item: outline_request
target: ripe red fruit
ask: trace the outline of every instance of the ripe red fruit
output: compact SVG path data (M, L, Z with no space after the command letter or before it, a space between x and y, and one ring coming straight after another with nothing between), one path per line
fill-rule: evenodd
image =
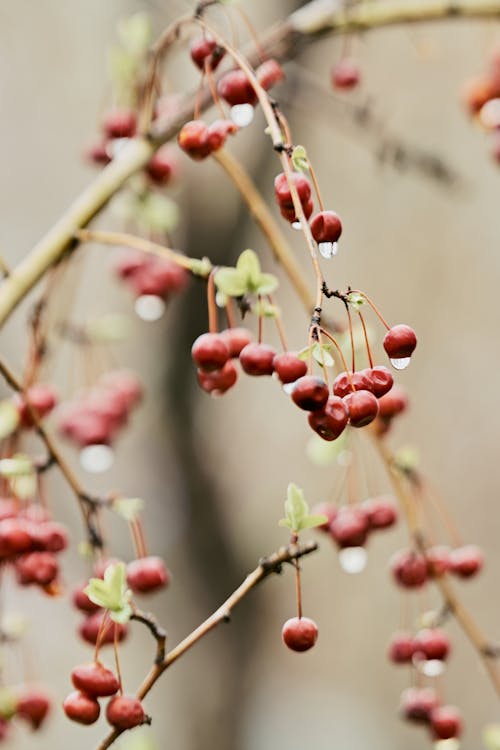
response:
M461 715L457 708L450 706L440 706L432 710L430 717L431 730L435 739L440 740L444 740L452 738L458 738L462 732L462 720Z
M220 119L215 121L208 127L207 138L207 142L210 148L210 153L215 152L223 146L228 136L229 135L233 135L239 130L238 126L231 120Z
M99 717L100 713L100 705L96 699L86 694L79 691L74 691L67 696L63 703L63 709L69 719L82 724L87 725L95 723Z
M339 217L334 211L320 211L311 219L310 224L311 232L314 239L317 243L334 243L340 238L342 231L342 225Z
M268 345L261 343L251 343L244 347L240 354L239 358L243 371L250 375L255 376L272 375L274 370L273 363L276 352L274 348Z
M96 165L103 166L107 165L112 160L108 150L108 145L106 141L101 142L97 142L89 146L86 150L84 156L88 161Z
M65 550L68 546L68 533L63 525L53 521L38 524L33 526L32 532L33 545L38 549L56 553Z
M411 721L421 723L429 723L432 712L439 706L439 699L435 690L431 688L422 688L412 687L403 691L400 701L400 709L403 717Z
M403 359L411 356L416 347L417 343L416 335L412 328L404 324L399 324L389 329L386 334L383 341L383 345L386 352L391 359Z
M32 544L31 527L27 522L17 518L6 518L0 522L0 558L7 558L28 551L32 548Z
M280 210L281 215L290 223L293 224L299 221L295 211L294 207L290 208L282 206L281 205ZM312 199L310 199L302 204L303 213L307 221L313 212L314 207Z
M343 399L347 409L351 426L356 427L362 427L368 425L374 420L378 413L379 408L377 399L372 393L366 390L357 390L346 395Z
M408 399L405 391L399 386L394 386L389 393L382 396L379 400L379 417L385 419L391 419L406 410L408 406Z
M193 120L185 124L181 129L178 135L178 143L181 149L185 151L193 160L202 160L210 154L211 150L208 140L208 126L202 120Z
M106 373L101 377L99 382L114 389L125 401L129 409L136 405L141 400L143 391L141 384L135 373L125 370L114 370Z
M354 390L361 390L372 391L373 386L371 378L371 371L367 369L353 372L341 372L335 379L333 383L333 394L342 398L346 396Z
M427 561L428 573L431 578L441 577L449 570L450 564L449 555L450 557L450 551L448 547L439 545L427 549L425 555Z
M80 665L74 668L71 673L71 677L74 687L92 697L102 697L114 695L118 691L120 686L119 681L115 674L109 669L105 667L99 662L91 662L91 663Z
M367 515L361 508L352 506L344 506L340 508L330 524L330 532L332 537L340 548L364 546L369 530L369 523Z
M149 556L134 560L127 565L126 573L127 583L134 592L139 593L147 593L159 590L168 586L170 580L170 576L164 562L160 557L154 556Z
M287 176L282 172L276 176L274 183L274 187L276 199L280 207L289 210L294 210L292 198ZM311 198L311 185L308 179L302 174L297 172L293 172L291 178L294 184L300 201L303 207Z
M32 552L18 558L15 563L15 567L18 583L22 585L36 584L42 586L46 586L51 583L58 577L59 567L56 557L52 552Z
M50 700L44 693L39 690L34 689L30 689L20 696L16 705L16 715L28 721L35 731L41 726L50 710L51 704Z
M116 696L109 701L106 710L106 717L109 723L117 729L122 730L127 730L137 726L143 723L145 718L145 714L140 700L134 697L124 696Z
M53 386L46 384L38 383L31 386L27 391L25 397L19 394L15 395L15 401L18 409L21 422L24 427L32 427L34 423L27 404L29 404L37 419L41 419L50 413L56 405L58 400L58 396Z
M389 369L384 366L376 366L367 371L370 373L370 379L372 387L371 389L375 396L379 398L387 394L392 389L394 381L392 374Z
M468 578L477 574L482 568L484 564L484 557L480 548L474 545L467 545L451 551L449 557L449 568L452 573L462 578Z
M177 166L172 146L166 143L154 154L146 168L146 172L150 178L155 184L163 186L167 185L175 174Z
M93 413L86 410L84 404L72 404L59 415L58 427L62 434L76 442L79 446L84 447L88 445L104 445L111 443L112 433L110 422L102 415L95 412Z
M294 385L291 395L292 399L296 405L303 410L312 412L322 410L326 404L329 396L329 389L325 381L320 378L310 375L305 375L297 380Z
M375 497L367 500L362 503L362 509L367 515L369 523L371 529L383 529L392 527L396 523L398 516L397 508L393 500L387 497Z
M200 370L197 371L197 376L198 382L201 388L208 393L215 396L222 395L236 383L238 378L238 372L232 361L228 360L224 366L219 370L207 373Z
M285 622L282 629L282 639L286 646L290 649L297 652L302 652L308 650L313 647L316 642L318 635L318 629L316 624L312 619L305 617L294 617Z
M204 70L206 65L210 70L214 71L222 60L225 54L224 48L220 47L214 39L208 36L203 36L193 41L190 46L190 55L193 62L200 70Z
M342 399L336 396L330 396L327 401L323 409L310 413L308 417L308 421L311 428L322 438L328 441L332 441L339 437L347 425L348 421L348 414L344 403Z
M285 74L282 67L277 60L270 58L256 68L256 76L259 83L266 91L270 89L285 78Z
M411 634L406 632L396 632L392 637L389 644L388 652L388 656L391 661L396 664L411 663L415 650L415 642Z
M243 348L252 341L253 337L250 331L241 327L236 328L230 328L220 332L220 336L227 347L231 358L238 358Z
M325 523L315 527L318 530L326 532L330 532L330 525L337 513L337 509L336 506L326 502L317 504L312 510L312 515L321 515L326 516L327 520Z
M462 92L462 100L470 115L474 115L479 112L486 102L492 99L500 96L500 82L496 81L495 78L485 75L481 75L466 82Z
M244 71L238 69L227 72L218 82L217 90L219 94L229 105L233 106L243 104L249 104L254 105L257 100L257 96L251 84Z
M88 583L87 582L74 589L72 596L72 601L74 606L81 611L87 613L92 613L97 611L101 608L89 599L87 595L84 593L84 589L87 587Z
M136 115L133 111L124 109L113 109L104 116L102 124L103 130L105 134L108 138L128 138L134 136L136 129Z
M208 372L221 369L229 358L229 351L220 334L216 333L206 333L199 336L192 345L191 353L194 361L201 370Z
M390 564L393 575L397 583L406 588L418 588L426 583L428 576L427 561L422 555L412 550L401 550L393 555Z
M360 80L360 70L357 62L349 58L343 58L332 68L331 77L332 84L335 88L343 90L348 90L357 86Z
M299 358L295 352L283 352L285 353L275 355L273 362L274 370L282 384L287 384L294 382L307 373L307 363Z
M83 640L92 645L96 644L97 639L104 614L102 611L98 611L85 618L79 627L78 631ZM124 640L127 635L128 631L126 626L112 621L108 618L107 622L101 633L101 645L113 644L114 640L115 629L118 641Z
M437 628L426 628L418 632L415 638L415 653L422 655L426 659L444 661L447 657L451 648L450 640L445 632Z

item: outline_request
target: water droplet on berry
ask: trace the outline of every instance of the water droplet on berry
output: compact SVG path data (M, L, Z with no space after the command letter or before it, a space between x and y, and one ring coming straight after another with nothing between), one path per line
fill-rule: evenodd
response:
M344 571L350 574L356 574L360 573L365 569L367 562L367 553L364 547L347 547L339 551L338 556L341 567Z
M403 370L407 368L410 362L411 358L410 357L407 357L403 358L391 358L390 361L393 367L397 370Z
M290 382L292 383L283 384L282 388L283 388L284 393L288 395L291 395L295 385L295 382Z
M319 251L322 257L326 259L329 259L335 256L338 252L338 242L322 242L318 244Z
M432 659L430 660L422 660L418 662L418 668L421 673L428 677L437 677L444 673L445 667L445 663L440 660Z
M166 307L164 300L160 297L156 295L141 295L136 299L134 307L135 311L139 318L145 321L150 322L159 320L162 317Z
M294 230L300 231L301 229L301 225L300 221L294 221L291 225Z
M80 452L79 458L82 468L90 473L102 473L110 469L114 461L114 452L108 445L90 445L83 448Z
M254 108L251 104L245 103L243 104L235 105L231 107L230 112L230 116L232 120L238 127L242 128L246 127L251 124L254 118Z

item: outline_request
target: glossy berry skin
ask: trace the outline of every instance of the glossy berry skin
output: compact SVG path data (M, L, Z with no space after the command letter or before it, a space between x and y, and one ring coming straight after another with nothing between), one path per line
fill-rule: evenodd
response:
M200 370L197 371L197 379L200 386L204 391L214 396L222 395L236 384L238 377L238 372L232 361L228 360L224 366L219 370L207 373Z
M394 554L390 563L392 572L395 579L398 584L406 588L418 588L424 585L427 581L428 575L427 561L422 555L412 550L402 550Z
M63 710L68 718L78 723L85 725L90 725L94 723L98 720L100 713L100 705L96 699L86 694L79 691L74 691L67 696L63 703Z
M163 560L160 557L152 556L136 559L127 565L126 573L127 583L135 593L148 593L160 590L168 586L170 579L170 575Z
M415 642L411 634L406 632L397 632L391 638L388 649L388 656L391 661L396 664L407 664L412 662L412 659L415 652Z
M415 638L415 653L423 657L428 660L435 660L444 661L450 653L451 647L450 640L445 632L437 628L426 628L418 632Z
M462 730L462 720L461 715L457 708L450 706L440 706L433 710L430 717L430 726L434 739L439 740L443 740L460 737Z
M283 218L287 220L289 223L293 224L299 221L294 208L292 204L292 208L280 206L280 212ZM310 217L313 211L314 207L312 200L308 200L302 204L302 208L306 221Z
M181 149L187 153L193 160L201 160L207 157L211 153L211 148L208 142L208 126L202 120L193 120L185 124L181 129L178 135L178 143Z
M399 386L394 386L391 391L379 398L379 417L385 419L391 419L403 412L408 408L408 398L405 391Z
M292 197L287 177L283 172L276 176L274 183L275 196L280 208L294 210ZM303 206L311 199L311 185L307 177L297 172L292 172L292 179L294 184L300 201Z
M276 352L274 348L268 345L260 343L250 343L240 352L239 360L243 370L249 375L256 376L272 375L274 371L273 363Z
M429 577L434 578L440 577L446 574L450 567L450 552L449 547L438 545L437 546L431 547L427 549L425 554Z
M207 35L194 40L190 46L190 55L193 62L201 71L207 67L214 72L225 54L225 50L217 44L215 40Z
M331 75L331 81L334 88L341 90L349 90L357 86L360 80L360 70L356 61L348 58L345 58L341 60L333 67Z
M400 701L400 710L404 718L410 721L418 723L429 723L431 715L435 709L439 707L439 699L436 691L431 688L422 688L412 687L403 691Z
M313 507L312 512L313 515L321 515L326 516L327 520L325 523L315 527L317 530L322 531L326 533L330 533L330 525L337 513L337 509L335 505L329 503L323 502L325 503L320 503Z
M78 690L92 697L105 697L113 695L120 689L119 681L115 674L109 669L105 667L99 662L91 662L91 663L80 665L74 668L71 673L71 677L74 687Z
M95 645L98 637L102 621L103 615L102 611L98 611L85 618L79 627L78 632L82 639L91 645ZM116 631L118 641L124 640L128 632L126 626L114 622L109 619L101 634L101 645L108 645L113 644L115 631Z
M18 409L21 423L25 428L33 427L34 423L28 404L35 417L40 420L51 412L58 402L58 396L56 391L51 385L39 383L31 386L26 393L26 398L19 394L14 398Z
M146 168L147 176L156 184L162 186L167 185L175 174L177 166L172 148L169 144L165 144L154 154Z
M74 589L72 596L72 602L75 607L79 610L87 614L94 613L100 609L99 605L92 602L84 592L84 590L88 584L87 582Z
M371 379L371 372L367 369L353 372L341 372L335 379L333 383L333 393L337 396L343 398L354 391L361 390L372 391L373 385Z
M451 551L449 557L449 568L451 572L461 578L467 578L472 577L481 571L484 564L484 557L480 548L474 545L468 545L463 547L457 548Z
M307 373L307 363L299 358L295 352L284 352L284 353L276 355L273 361L274 372L276 373L281 383L286 384L292 383L296 381Z
M330 524L330 532L332 537L340 548L354 547L363 546L366 541L369 529L369 524L367 515L359 507L349 506L344 506L340 508Z
M117 729L124 731L140 725L144 722L145 716L143 708L140 700L134 697L124 696L115 696L108 704L106 710L106 717L108 722Z
M64 526L54 521L48 521L44 523L33 524L31 533L32 539L32 544L34 549L57 553L65 550L68 546L68 534Z
M251 84L244 71L238 69L230 71L221 77L218 83L217 90L220 96L231 106L243 104L249 104L254 105L257 101L257 96Z
M220 332L220 336L227 347L231 358L238 358L243 348L253 340L253 335L249 330L241 327L237 327L224 330Z
M369 424L374 420L378 413L379 408L377 399L372 393L366 390L360 390L350 393L343 399L347 409L349 417L349 423L354 427L363 427Z
M389 329L386 334L383 341L383 346L386 352L391 359L397 359L410 357L416 348L417 342L416 335L412 328L404 324L399 324Z
M330 396L322 410L311 412L308 417L308 421L310 428L326 441L332 441L336 439L341 435L348 423L348 414L344 403L342 399L336 396Z
M329 389L325 381L320 378L310 375L305 375L297 380L294 385L291 396L295 404L303 410L312 412L322 410L325 406L328 400L329 394Z
M376 366L368 370L370 378L372 391L377 398L380 398L387 394L393 387L394 381L392 374L389 369L383 366Z
M285 74L282 67L277 60L271 58L262 63L256 70L256 77L259 83L266 91L270 89L275 85L285 79Z
M17 559L15 565L17 580L22 585L36 584L42 586L46 586L55 581L58 575L59 567L57 560L54 554L50 552L32 552Z
M294 617L285 622L282 629L282 639L286 646L290 649L297 652L303 652L308 650L314 646L318 636L318 629L316 624L312 619L305 617Z
M206 333L199 336L192 345L191 354L194 361L201 370L208 372L221 369L225 364L229 358L229 351L224 341L218 333Z
M103 130L106 136L111 139L122 138L129 138L135 136L136 126L136 116L134 112L130 110L120 109L116 109L107 113L104 118L102 124Z
M210 153L217 151L223 146L229 134L230 135L234 135L238 130L238 126L230 120L224 120L220 119L215 121L208 127L207 138L207 142L210 148Z
M6 559L22 553L29 552L33 545L31 530L29 524L21 519L17 518L6 518L0 522L0 559Z
M363 502L361 507L367 516L370 528L374 530L386 529L395 525L398 518L398 513L397 508L394 502L391 498L382 496L369 499Z
M310 224L311 232L314 239L317 243L329 242L332 243L337 242L341 235L342 231L342 227L341 220L335 212L331 211L320 211L311 219Z
M16 707L16 715L28 721L35 731L41 726L49 712L51 707L51 703L47 695L39 690L29 689L19 697Z

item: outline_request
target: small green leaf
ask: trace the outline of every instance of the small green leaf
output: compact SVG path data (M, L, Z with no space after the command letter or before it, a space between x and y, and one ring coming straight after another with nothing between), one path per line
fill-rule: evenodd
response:
M133 612L132 607L127 602L122 608L115 610L110 611L110 619L117 623L121 624L125 624L129 621L131 616Z
M308 514L308 506L305 500L303 492L301 488L297 487L294 483L289 483L287 491L287 498L285 502L285 516L292 531L297 532L302 528L302 522Z
M264 300L259 300L252 308L253 313L258 316L263 316L267 318L277 318L281 316L281 311L279 307Z
M295 171L305 172L309 172L309 162L306 151L305 147L301 145L298 145L294 147L292 155L292 160Z
M122 497L114 499L112 505L112 510L128 522L133 522L144 508L144 501L139 498L120 498Z
M328 522L327 516L321 515L310 515L304 518L302 522L301 529L313 528L324 524Z
M126 586L126 572L124 563L121 562L116 564L108 566L104 574L104 579L91 578L88 585L84 591L91 601L110 611L110 617L116 622L123 623L127 622L130 618L132 611L130 604L131 593Z
M277 277L272 274L268 273L261 273L258 282L254 288L256 293L260 295L268 295L274 292L277 288L279 284Z
M307 347L299 351L297 355L299 359L303 361L307 361L309 358L311 351L311 347Z
M0 717L5 720L11 719L15 714L18 701L16 696L14 692L9 688L0 688Z
M237 271L244 277L249 288L256 288L260 282L261 278L261 268L259 259L256 253L250 249L246 249L239 256L236 266Z
M207 277L212 269L212 265L210 261L207 257L205 257L199 260L197 259L192 259L190 269L191 273L203 277Z
M0 402L0 441L14 432L19 425L20 418L18 409L12 400L7 399Z
M484 744L487 750L500 750L500 724L489 724L484 727L482 736Z
M247 290L246 278L235 268L224 267L218 270L215 274L214 280L219 291L230 297L238 297L244 295Z
M317 342L313 347L313 356L316 362L321 366L330 367L334 367L334 360L329 351L330 347L328 344L320 346Z
M362 307L365 303L365 298L361 294L352 292L347 295L347 300L349 304L356 310Z

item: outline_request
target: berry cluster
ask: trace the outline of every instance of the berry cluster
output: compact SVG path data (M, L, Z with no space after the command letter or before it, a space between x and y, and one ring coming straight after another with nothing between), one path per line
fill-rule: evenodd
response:
M360 503L344 505L338 508L334 504L324 503L317 506L313 512L326 516L327 522L318 527L321 531L329 534L340 550L363 547L366 543L370 532L391 528L396 524L398 517L397 507L391 497L381 496L368 499Z
M433 740L445 740L460 737L462 730L462 721L460 713L455 707L447 705L441 705L438 695L434 689L428 688L412 687L403 691L400 702L400 711L403 718L410 722L429 727Z
M430 579L436 578L449 573L453 574L460 578L471 578L480 572L484 563L483 552L476 545L466 545L452 550L444 546L429 547L424 554L411 549L398 551L391 559L391 569L395 582L405 588L420 588Z
M157 297L166 302L170 295L176 294L184 290L188 282L189 277L186 270L174 262L162 257L130 249L121 251L114 265L114 269L118 277L124 281L131 289L136 299L143 297Z

